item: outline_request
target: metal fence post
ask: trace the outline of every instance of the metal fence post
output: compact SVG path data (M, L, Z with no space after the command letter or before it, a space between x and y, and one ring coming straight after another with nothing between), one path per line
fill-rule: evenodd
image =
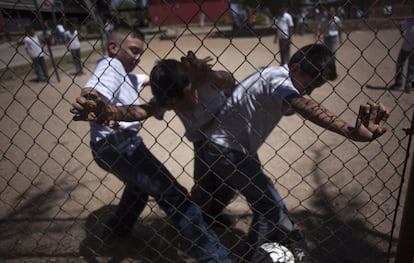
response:
M397 248L397 253L395 263L412 263L414 259L414 245L412 242L412 233L414 233L414 180L414 158L411 156L411 169L408 180L406 197L404 205L403 213L402 217L398 243ZM414 113L413 113L411 129L405 131L412 136L414 133Z

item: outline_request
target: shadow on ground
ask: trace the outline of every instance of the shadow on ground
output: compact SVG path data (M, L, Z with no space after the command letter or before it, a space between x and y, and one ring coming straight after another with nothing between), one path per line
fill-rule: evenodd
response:
M254 38L272 35L275 35L275 30L271 28L254 28L244 27L242 28L237 28L229 30L220 30L210 35L210 37L215 38L223 38L252 37L256 37Z
M195 262L188 253L190 244L184 240L167 220L156 216L137 223L132 236L126 239L112 242L103 242L97 233L108 215L114 210L114 206L105 206L89 214L86 221L77 217L61 219L57 214L55 204L67 199L67 194L79 186L72 182L61 181L40 193L41 185L34 186L37 191L28 190L14 200L8 200L9 204L18 204L12 212L0 219L0 259L12 262L40 262L51 260L74 260L71 262L100 262L104 258L106 262L121 262L128 257L146 262ZM358 217L346 221L332 204L338 194L332 194L332 189L325 187L321 182L321 187L315 191L313 197L312 211L301 211L292 215L305 231L311 248L311 253L316 263L322 262L337 263L376 263L387 262L388 253L387 249L391 240L387 233L378 232L375 226L370 223L369 219ZM214 229L222 242L232 253L236 257L243 255L244 231L236 228L224 229ZM357 209L363 206L361 202L353 200L349 205L351 209ZM238 219L249 223L250 213ZM316 173L311 175L318 179L324 175Z
M86 237L81 243L79 251L81 256L91 263L100 262L100 258L107 258L109 262L121 262L127 258L142 260L145 262L175 262L179 263L190 262L195 262L190 253L191 248L191 243L180 236L179 232L166 220L162 218L153 218L145 220L145 222L139 221L135 226L131 235L123 239L119 238L109 240L101 240L101 233L105 226L106 219L115 211L115 206L105 206L100 209L93 212L87 219L85 225ZM240 242L243 234L240 230L234 229L217 229L217 233L225 246L231 249L234 254L238 257L244 252Z

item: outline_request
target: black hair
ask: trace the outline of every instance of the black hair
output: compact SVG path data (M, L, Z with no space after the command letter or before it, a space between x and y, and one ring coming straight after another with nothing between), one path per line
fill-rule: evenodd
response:
M289 66L295 63L299 63L301 67L302 72L311 76L315 78L322 79L325 81L330 81L334 80L338 77L335 64L335 54L328 48L324 45L320 44L311 44L303 47L298 50L291 58L289 62Z
M179 61L171 59L164 59L157 62L157 63L153 68L150 74L150 81L152 93L153 95L161 106L166 106L169 101L182 98L184 95L183 89L190 84L190 80L186 72L182 69L181 64Z
M137 28L136 27L132 27L126 24L121 24L116 26L115 26L114 30L110 33L109 39L116 40L114 41L122 42L125 38L130 37L139 39L143 41L145 41L145 36L143 32Z

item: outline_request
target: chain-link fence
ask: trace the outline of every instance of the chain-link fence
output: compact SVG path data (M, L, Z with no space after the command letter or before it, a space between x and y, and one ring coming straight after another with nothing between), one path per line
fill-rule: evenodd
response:
M279 45L274 42L276 29L274 18L278 13L257 2L249 7L224 1L148 1L147 8L132 4L94 2L85 0L81 2L71 1L2 2L3 31L0 46L1 57L0 118L1 171L0 186L0 259L5 262L194 262L190 246L151 196L129 236L112 242L96 236L119 202L124 189L123 183L111 174L98 167L91 154L88 122L73 122L69 109L94 70L97 60L105 54L102 42L105 30L105 17L116 25L122 23L137 26L145 33L146 49L135 72L149 74L156 61L163 58L179 59L191 49L200 58L212 56L214 69L230 71L239 82L261 67L281 65ZM360 105L370 100L382 102L390 111L387 133L371 143L355 142L327 131L296 115L283 118L260 148L258 154L263 168L283 199L292 217L304 231L314 262L394 262L408 171L409 135L406 129L411 127L413 93L401 88L388 89L394 82L397 60L404 39L400 31L401 22L410 15L411 4L395 4L392 15L383 15L382 1L340 1L334 3L342 22L342 43L338 44L336 55L339 78L315 90L311 97L350 123L355 121ZM151 118L144 120L140 134L145 144L188 191L193 185L194 154L193 145L184 136L184 127L175 113L169 110L161 121ZM242 195L238 195L224 210L234 221L231 226L212 226L214 231L234 259L242 259L248 229L252 221L253 212ZM295 19L296 31L290 39L291 54L304 45L325 41L322 33L317 33L318 23L324 13L323 5L290 4L289 11ZM35 65L22 44L25 26L32 26L41 39L49 78L44 82L36 76ZM82 74L74 64L69 50L55 28L59 23L68 29L72 24L79 31ZM149 87L139 93L142 102L148 102L152 96ZM105 16L104 6L112 16Z

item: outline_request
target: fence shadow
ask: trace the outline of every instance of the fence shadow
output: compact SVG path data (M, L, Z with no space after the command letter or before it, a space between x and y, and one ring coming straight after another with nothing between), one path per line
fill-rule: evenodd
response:
M302 210L296 213L292 213L292 217L298 222L304 231L311 248L311 255L317 262L342 263L372 263L387 262L387 257L393 255L388 255L389 235L384 232L375 231L368 218L356 217L358 218L346 219L350 216L343 217L345 211L338 211L334 204L339 195L345 195L353 196L353 194L345 191L336 194L332 194L332 190L327 185L322 183L325 176L316 169L312 175L320 187L313 192L312 199L312 211L306 210ZM347 202L347 211L357 211L366 205L362 200L352 199L352 202ZM314 156L323 156L320 152ZM314 161L318 164L318 159ZM395 239L390 242L396 242Z
M100 238L100 233L104 227L104 223L110 214L115 211L115 206L109 205L101 208L91 213L88 217L85 223L86 238L80 243L79 254L90 263L100 262L99 258L109 258L109 262L121 262L127 258L142 260L146 262L178 262L195 262L189 253L191 245L189 241L182 238L177 230L166 219L157 217L152 218L137 222L131 235L124 239L116 239L109 241L105 241ZM217 233L224 245L228 247L236 257L240 257L244 253L241 240L243 233L236 229L218 229Z

